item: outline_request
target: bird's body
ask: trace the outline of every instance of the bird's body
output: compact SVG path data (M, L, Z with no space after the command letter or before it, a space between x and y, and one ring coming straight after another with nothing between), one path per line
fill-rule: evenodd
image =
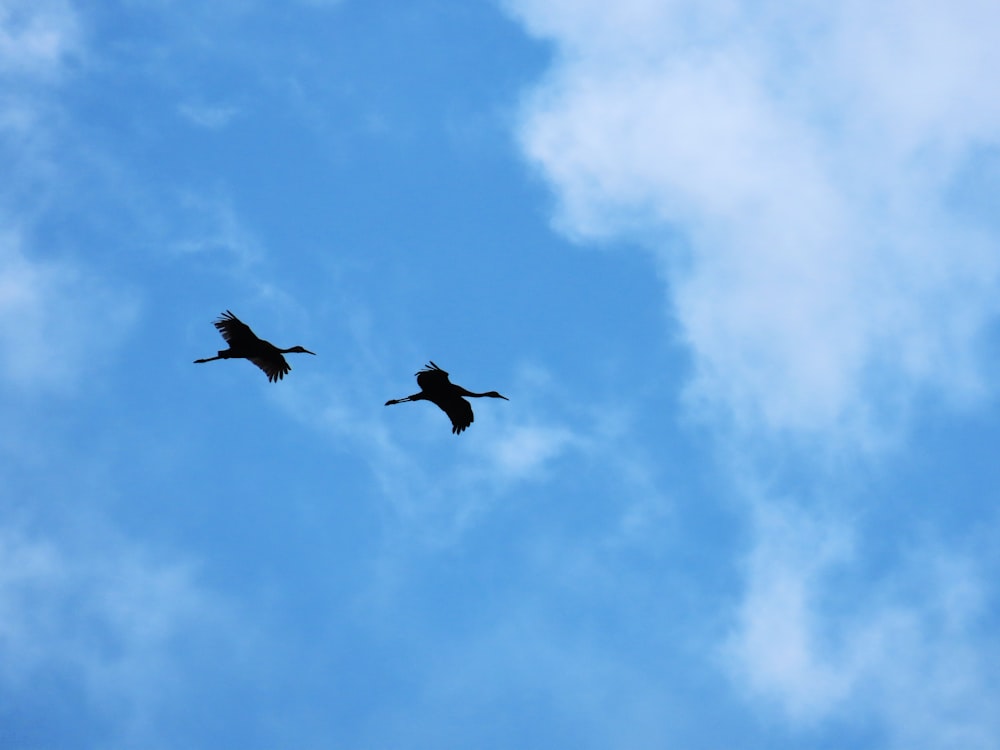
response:
M203 363L219 359L242 358L247 359L261 369L272 383L282 379L291 369L283 356L286 353L314 353L300 346L296 346L286 349L280 349L269 342L258 338L249 327L237 318L231 311L227 310L214 324L229 345L228 349L219 351L215 357L194 360L195 363Z
M464 397L487 397L508 399L495 391L480 393L474 393L450 382L448 373L431 361L425 368L416 373L416 379L421 391L408 397L386 401L386 406L410 401L427 400L435 404L445 412L452 422L454 434L459 434L472 424L474 417L471 405Z

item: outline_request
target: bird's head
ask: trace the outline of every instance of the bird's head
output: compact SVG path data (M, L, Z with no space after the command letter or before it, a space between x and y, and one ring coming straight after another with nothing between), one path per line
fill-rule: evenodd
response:
M486 392L485 396L489 397L498 398L506 400L510 400L508 398L502 395L495 391Z
M307 353L315 356L315 353L302 347L297 345L287 350L287 353Z

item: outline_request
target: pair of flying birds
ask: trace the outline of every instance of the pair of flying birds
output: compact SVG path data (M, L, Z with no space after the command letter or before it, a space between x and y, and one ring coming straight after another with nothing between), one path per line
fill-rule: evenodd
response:
M194 360L197 364L221 359L245 358L261 369L272 383L282 379L291 369L282 354L301 353L316 354L299 345L281 350L269 342L258 338L248 326L227 310L214 324L229 345L228 349L219 351L215 357ZM415 375L421 392L399 399L393 399L386 402L386 406L404 402L427 400L435 404L447 414L453 425L452 433L458 434L470 426L474 419L472 407L464 397L487 397L507 399L496 391L473 393L449 381L447 372L431 362Z

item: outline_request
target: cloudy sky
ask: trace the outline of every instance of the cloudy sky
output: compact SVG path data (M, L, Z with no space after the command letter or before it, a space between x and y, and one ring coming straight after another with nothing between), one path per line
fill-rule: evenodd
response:
M0 0L0 747L11 750L165 748L507 748L988 750L1000 747L1000 402L1000 103L992 71L1000 70L1000 6L983 0L777 3L730 0L218 0ZM228 308L279 346L305 345L318 356L290 355L291 375L274 385L246 361L192 362L225 346L210 323ZM510 401L476 401L476 423L459 437L432 404L382 405L417 390L412 374L432 358L472 391L500 390Z

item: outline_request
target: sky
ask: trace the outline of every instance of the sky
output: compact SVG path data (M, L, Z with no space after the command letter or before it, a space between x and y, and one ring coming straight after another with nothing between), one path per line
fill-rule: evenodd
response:
M364 0L107 0L0 0L0 745L4 750L553 748L719 750L988 750L1000 747L1000 401L1000 102L990 72L1000 69L1000 5L982 0L776 3L768 0ZM226 346L211 323L229 309L277 346L303 345L317 355L287 355L293 371L276 384L244 360L191 364ZM433 404L382 405L418 390L412 374L433 359L470 391L499 390L510 400L477 399L475 424L458 437Z

